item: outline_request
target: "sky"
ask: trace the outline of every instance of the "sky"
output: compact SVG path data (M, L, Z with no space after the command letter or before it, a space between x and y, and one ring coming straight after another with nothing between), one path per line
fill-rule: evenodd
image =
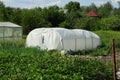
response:
M27 8L31 9L29 8L39 7L43 8L46 7L56 5L60 7L64 7L65 5L66 4L71 1L76 1L80 3L80 6L88 6L92 3L93 3L97 6L99 6L109 1L112 3L113 7L118 7L117 1L120 1L120 0L0 0L1 1L5 4L5 6L9 7L7 6L11 7L20 8Z

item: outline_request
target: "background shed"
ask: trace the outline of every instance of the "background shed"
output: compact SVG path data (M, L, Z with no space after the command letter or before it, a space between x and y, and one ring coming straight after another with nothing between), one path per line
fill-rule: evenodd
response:
M0 22L0 39L18 39L22 38L22 27L16 24L9 22Z
M101 17L98 13L94 11L91 11L87 13L87 16L92 17Z

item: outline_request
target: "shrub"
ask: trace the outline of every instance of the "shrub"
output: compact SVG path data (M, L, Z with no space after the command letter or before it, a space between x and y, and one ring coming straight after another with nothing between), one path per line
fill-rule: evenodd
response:
M112 16L108 18L102 18L101 21L100 25L102 30L118 30L116 31L120 30L120 20L118 16Z

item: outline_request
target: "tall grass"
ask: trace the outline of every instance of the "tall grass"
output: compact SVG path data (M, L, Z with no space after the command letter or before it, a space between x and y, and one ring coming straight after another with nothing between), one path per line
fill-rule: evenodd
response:
M111 50L110 49L112 41L112 39L115 39L115 43L116 51L119 52L120 50L120 32L118 31L104 31L100 30L102 31L95 31L95 33L99 35L102 41L103 46L99 48L97 48L91 51L93 52L89 53L92 55L103 55L110 54Z
M95 31L96 34L98 34L105 45L110 45L110 44L113 38L114 39L117 41L120 40L120 32L118 31L106 31L100 30L102 31Z

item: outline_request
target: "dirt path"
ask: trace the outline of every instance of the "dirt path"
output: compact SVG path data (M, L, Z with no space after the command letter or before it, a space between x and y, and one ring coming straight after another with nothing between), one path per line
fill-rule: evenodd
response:
M87 59L88 58L93 59L104 60L108 60L108 61L112 60L112 54L110 53L111 54L100 56L96 56L84 55L67 55L67 56L72 58L73 57L78 57ZM116 52L116 60L120 60L120 52Z

